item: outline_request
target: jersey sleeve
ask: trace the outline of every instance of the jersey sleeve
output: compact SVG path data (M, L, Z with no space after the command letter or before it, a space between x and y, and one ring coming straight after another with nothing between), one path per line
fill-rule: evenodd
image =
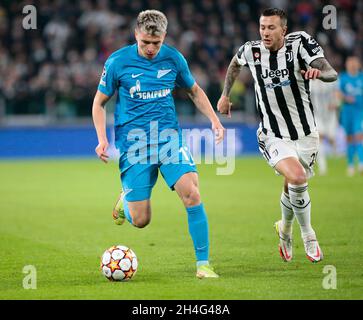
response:
M117 85L115 70L115 64L114 59L108 59L105 63L101 77L98 87L99 92L100 91L109 97L113 95L116 89Z
M178 52L177 57L177 62L178 74L176 80L176 84L178 87L185 88L190 88L194 85L195 81L195 80L190 71L188 64L186 60L182 54Z
M246 56L247 43L244 43L239 49L236 55L237 59L237 62L242 66L248 66L248 64Z
M308 66L313 61L318 58L324 58L324 51L314 38L305 32L301 32L301 43L299 49L302 58L306 63Z

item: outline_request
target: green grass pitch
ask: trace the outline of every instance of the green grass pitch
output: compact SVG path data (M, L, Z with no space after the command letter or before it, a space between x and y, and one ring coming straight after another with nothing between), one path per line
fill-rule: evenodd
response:
M310 181L310 194L312 201L312 221L326 258L321 263L313 264L306 259L297 221L294 226L294 260L290 263L283 263L279 255L273 224L280 216L279 198L283 182L260 157L237 159L235 174L228 176L216 176L216 165L199 165L201 195L209 216L211 261L221 278L198 280L195 276L194 253L188 231L186 213L175 192L170 192L160 175L152 195L152 222L144 229L138 229L126 223L122 226L115 225L110 215L120 189L117 163L112 162L106 165L96 160L1 161L0 169L0 299L237 299L363 299L363 176L345 177L345 159L329 159L329 175L324 177L317 176ZM138 256L139 268L135 278L126 283L110 282L99 271L99 260L104 250L115 244L123 244L132 248ZM37 272L37 290L23 289L23 267L27 265L33 265ZM337 289L323 289L324 269L327 265L336 267Z

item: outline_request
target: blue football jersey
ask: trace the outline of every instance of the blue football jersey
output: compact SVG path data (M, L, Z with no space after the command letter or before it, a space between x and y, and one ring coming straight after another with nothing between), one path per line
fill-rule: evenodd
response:
M127 140L128 134L133 130L143 130L149 137L151 124L159 132L165 129L172 129L179 130L179 126L176 113L172 92L175 86L190 88L194 85L195 81L183 56L179 51L169 45L163 44L157 56L152 59L148 59L138 54L137 43L121 48L112 54L106 61L99 85L98 90L108 96L112 96L116 91L118 92L114 116L115 134L115 141L116 147L122 151L126 151L133 142Z
M353 76L343 71L339 78L339 88L344 95L348 96L352 96L355 98L355 102L351 104L344 102L343 107L345 108L354 107L358 112L363 112L363 73L359 72L357 75Z

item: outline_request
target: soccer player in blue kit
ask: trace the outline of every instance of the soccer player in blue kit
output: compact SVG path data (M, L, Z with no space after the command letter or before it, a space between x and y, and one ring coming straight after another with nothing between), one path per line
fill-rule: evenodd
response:
M340 116L340 122L346 133L347 139L347 156L348 168L347 173L349 177L355 174L354 159L357 153L359 165L358 170L363 175L363 72L360 71L360 62L358 58L359 57L351 56L346 59L346 72L343 72L339 77L339 90L338 94L340 99L342 102L342 106Z
M209 263L209 234L207 216L199 192L197 170L188 148L182 141L172 94L175 85L186 89L189 96L198 109L211 121L217 144L224 139L224 129L213 109L207 96L195 81L182 54L174 48L163 43L166 35L167 19L162 12L155 10L147 10L139 13L136 23L135 33L136 43L122 48L113 53L106 61L97 92L94 99L92 113L98 139L98 145L95 150L101 160L107 163L107 154L108 142L106 134L106 114L104 106L114 93L118 92L115 111L115 145L120 151L119 165L123 190L113 210L113 214L116 224L122 224L126 219L136 227L143 228L150 222L151 216L150 200L152 188L156 182L159 170L169 187L177 192L187 211L189 231L193 242L197 263L197 278L214 278L218 277ZM166 130L179 133L172 143L171 154L165 151L168 142L155 136L161 135ZM135 146L143 146L138 149L134 152Z

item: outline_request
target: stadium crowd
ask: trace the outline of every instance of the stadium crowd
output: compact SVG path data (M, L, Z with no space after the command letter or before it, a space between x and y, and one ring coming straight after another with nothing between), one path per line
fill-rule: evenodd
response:
M314 36L324 49L328 59L338 71L343 70L345 57L352 53L363 59L363 2L351 0L320 1L272 0L247 1L235 0L212 0L191 1L185 0L167 1L145 0L84 0L78 1L52 0L37 0L32 2L37 10L37 30L24 30L22 23L24 16L22 10L28 1L5 1L0 3L0 103L3 107L3 114L45 114L57 119L79 116L90 116L93 96L97 87L105 60L112 52L125 45L134 42L133 28L137 14L142 10L152 8L164 11L169 21L166 43L176 47L184 54L197 81L206 92L215 108L220 95L225 74L229 61L243 42L260 38L258 24L259 14L262 9L271 6L285 9L288 15L289 32L303 30ZM255 121L256 117L252 81L248 72L242 72L240 78L233 87L232 100L236 108L240 109L246 122ZM324 29L322 22L325 16L321 8L328 4L334 5L337 10L337 29ZM176 90L175 96L178 113L186 115L195 115L195 109L189 100L180 91Z

